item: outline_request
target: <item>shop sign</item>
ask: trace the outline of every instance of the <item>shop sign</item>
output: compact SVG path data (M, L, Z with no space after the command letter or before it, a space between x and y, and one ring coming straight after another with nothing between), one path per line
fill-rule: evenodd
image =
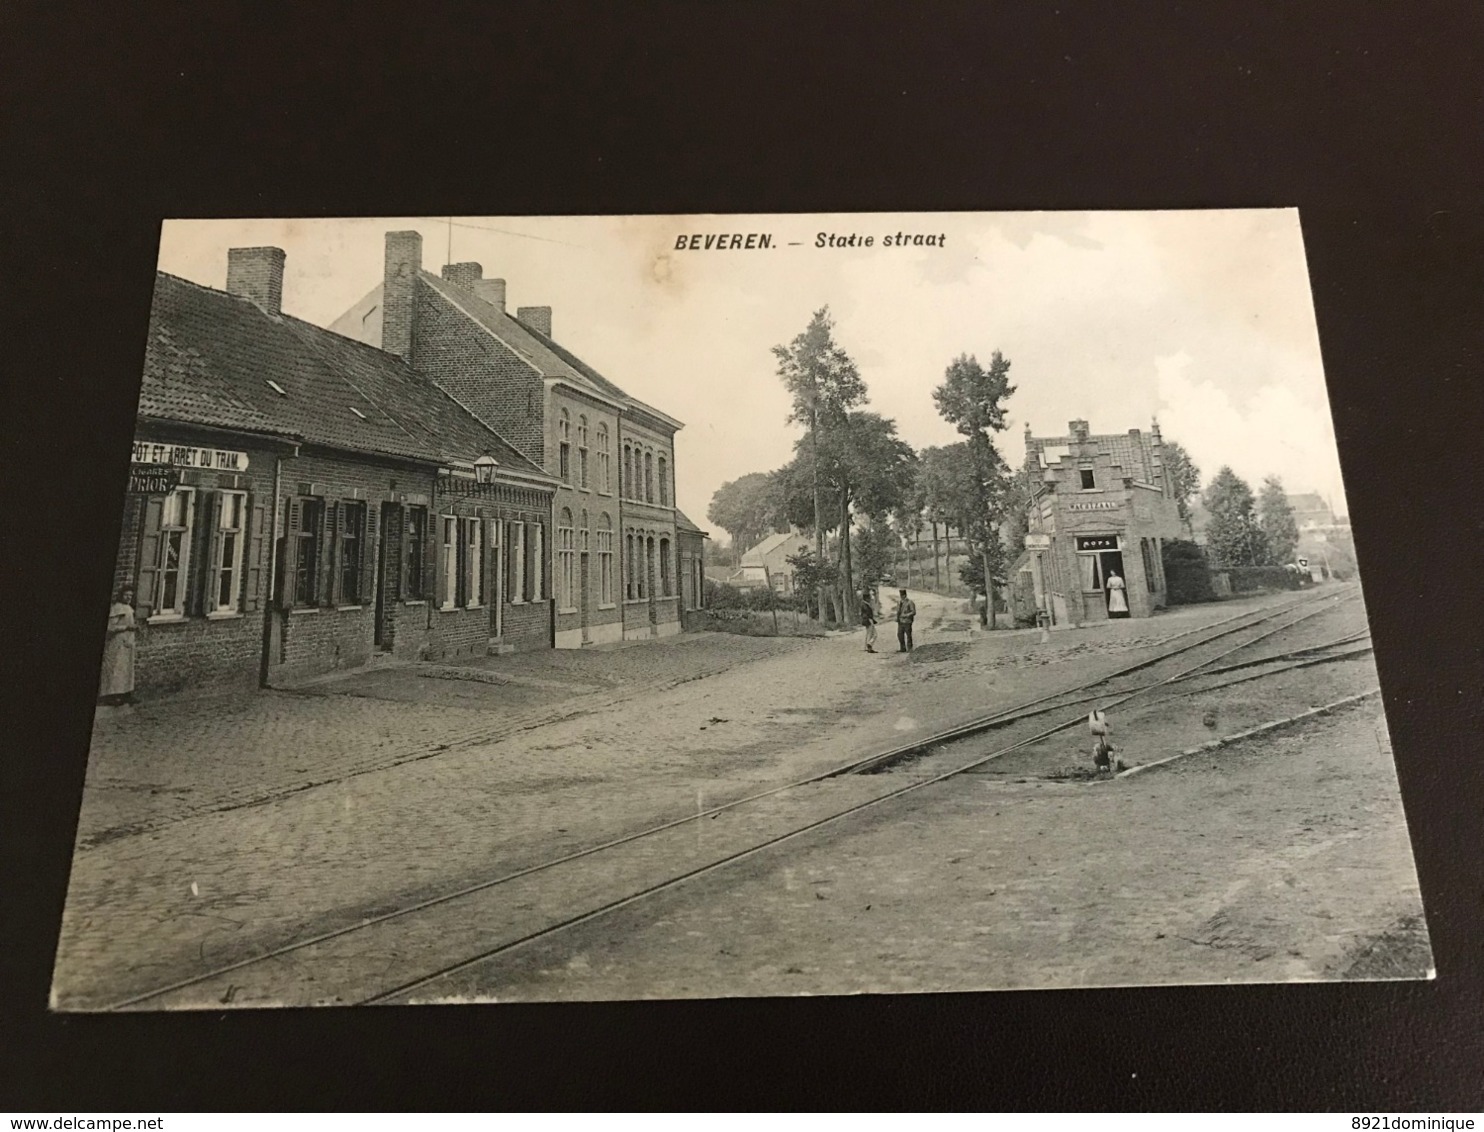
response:
M131 461L137 465L161 465L179 468L203 469L233 472L245 471L249 462L246 452L136 441L133 446Z
M1024 541L1025 549L1042 551L1049 550L1051 546L1051 539L1049 535L1043 534L1026 534Z
M181 480L180 470L172 467L135 466L131 468L128 491L132 494L169 494L179 487Z
M1119 550L1117 535L1109 536L1077 536L1077 550L1082 551Z
M1122 505L1117 501L1099 501L1097 502L1073 503L1068 504L1068 511L1088 511L1117 510Z

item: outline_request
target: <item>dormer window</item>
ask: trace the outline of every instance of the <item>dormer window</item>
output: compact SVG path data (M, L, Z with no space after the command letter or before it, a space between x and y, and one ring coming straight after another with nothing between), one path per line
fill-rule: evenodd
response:
M1094 471L1090 468L1082 468L1080 471L1080 485L1083 490L1095 489Z

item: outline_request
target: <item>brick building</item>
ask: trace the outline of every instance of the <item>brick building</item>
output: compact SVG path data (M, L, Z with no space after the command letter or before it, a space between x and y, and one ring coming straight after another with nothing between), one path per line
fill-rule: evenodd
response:
M282 313L283 252L277 248L231 249L226 292L157 274L115 583L134 586L137 617L136 686L140 695L203 685L270 683L364 663L378 651L404 657L441 657L499 649L551 647L552 619L540 546L551 521L554 484L550 477L431 382L392 356Z
M480 419L498 431L556 481L552 559L556 646L563 648L673 634L682 629L684 567L675 497L674 436L682 423L635 398L556 342L550 306L507 308L505 280L484 278L480 263L450 264L438 275L422 269L422 236L411 231L386 234L383 281L331 325L332 329L404 358ZM685 533L692 558L704 558L704 540L693 526Z
M1182 536L1178 508L1164 464L1163 446L1157 422L1148 436L1133 428L1124 434L1090 434L1087 421L1071 421L1067 436L1036 438L1026 429L1026 475L1031 498L1027 513L1026 551L1011 570L1017 585L1031 594L1035 608L1045 611L1054 627L1068 627L1108 619L1108 577L1116 574L1124 580L1129 617L1147 617L1167 602L1162 557L1164 541Z

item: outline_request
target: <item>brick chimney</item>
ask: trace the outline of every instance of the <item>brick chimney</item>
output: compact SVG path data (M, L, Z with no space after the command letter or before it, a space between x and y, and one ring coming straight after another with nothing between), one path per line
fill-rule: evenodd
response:
M276 247L229 248L226 290L230 293L248 299L270 314L280 314L285 252Z
M506 281L502 279L477 279L473 285L473 290L476 296L497 308L501 311L505 311L506 295Z
M478 281L482 278L482 265L476 262L463 262L444 266L441 273L443 279L465 289L476 290Z
M552 308L548 306L518 307L517 317L520 321L537 330L548 338L552 338Z
M415 315L416 280L421 268L422 238L417 231L399 231L386 234L384 267L382 349L411 361Z

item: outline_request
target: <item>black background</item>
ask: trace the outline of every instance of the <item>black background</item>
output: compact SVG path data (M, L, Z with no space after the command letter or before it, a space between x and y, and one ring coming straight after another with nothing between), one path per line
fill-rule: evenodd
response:
M1477 4L1314 5L652 4L629 6L261 6L197 3L176 7L10 4L0 11L3 229L0 300L5 386L4 819L0 951L0 1109L699 1107L1289 1108L1400 1111L1484 1108L1484 909L1481 766L1481 314L1484 310L1483 11ZM97 1017L48 1015L45 1002L80 793L160 223L163 217L1299 206L1340 449L1439 976L1433 983L1181 988L823 999Z

